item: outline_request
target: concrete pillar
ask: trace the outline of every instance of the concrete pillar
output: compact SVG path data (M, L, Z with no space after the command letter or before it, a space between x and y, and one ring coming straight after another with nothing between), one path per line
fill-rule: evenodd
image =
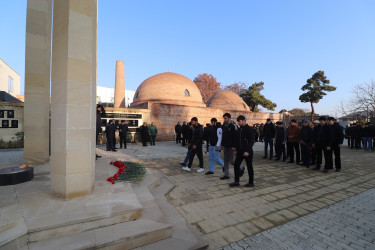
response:
M27 0L26 34L25 67L25 93L24 116L24 132L25 136L24 147L24 158L26 163L30 163L34 165L42 164L49 161L49 139L50 81L51 42L52 1L53 0Z
M53 33L51 104L51 113L52 117L51 130L51 190L54 195L67 199L90 194L94 190L95 174L95 158L96 82L97 23L97 0L54 0Z
M116 61L116 66L115 85L114 105L114 107L120 107L124 108L125 106L125 88L124 69L124 62L122 61Z

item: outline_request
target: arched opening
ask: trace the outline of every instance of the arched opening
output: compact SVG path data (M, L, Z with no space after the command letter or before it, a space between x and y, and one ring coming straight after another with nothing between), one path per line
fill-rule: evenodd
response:
M188 90L186 89L184 93L186 97L187 96L190 96L190 94Z

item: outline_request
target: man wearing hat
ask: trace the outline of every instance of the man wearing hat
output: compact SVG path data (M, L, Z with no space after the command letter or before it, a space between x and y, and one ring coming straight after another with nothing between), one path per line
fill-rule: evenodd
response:
M301 129L300 136L301 153L302 157L302 164L306 166L308 168L310 167L311 157L311 150L310 150L312 146L312 129L308 120L304 119L302 123L303 123L303 125Z

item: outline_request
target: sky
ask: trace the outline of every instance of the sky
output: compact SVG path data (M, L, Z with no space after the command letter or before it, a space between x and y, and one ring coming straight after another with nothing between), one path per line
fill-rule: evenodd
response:
M337 111L338 103L348 101L351 97L353 88L358 84L363 84L375 78L375 0L316 0L312 1L272 0L188 0L99 0L98 16L97 85L114 88L116 59L125 61L125 79L126 89L135 90L145 79L156 74L169 71L181 74L192 80L199 74L206 73L211 74L224 86L237 82L245 82L249 85L260 81L264 81L264 90L260 93L277 104L275 112L285 109L301 108L310 110L310 103L300 103L301 88L312 75L319 70L323 70L333 86L337 87L336 91L328 93L315 107L315 113L337 116L341 114ZM26 9L27 0L0 0L0 57L21 76L21 93L24 89Z

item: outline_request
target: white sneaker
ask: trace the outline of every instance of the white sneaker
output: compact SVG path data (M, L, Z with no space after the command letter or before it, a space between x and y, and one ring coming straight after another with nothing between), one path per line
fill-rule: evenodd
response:
M188 167L184 167L181 169L189 172L192 170Z
M199 173L204 171L204 169L202 168L200 168L196 171Z

